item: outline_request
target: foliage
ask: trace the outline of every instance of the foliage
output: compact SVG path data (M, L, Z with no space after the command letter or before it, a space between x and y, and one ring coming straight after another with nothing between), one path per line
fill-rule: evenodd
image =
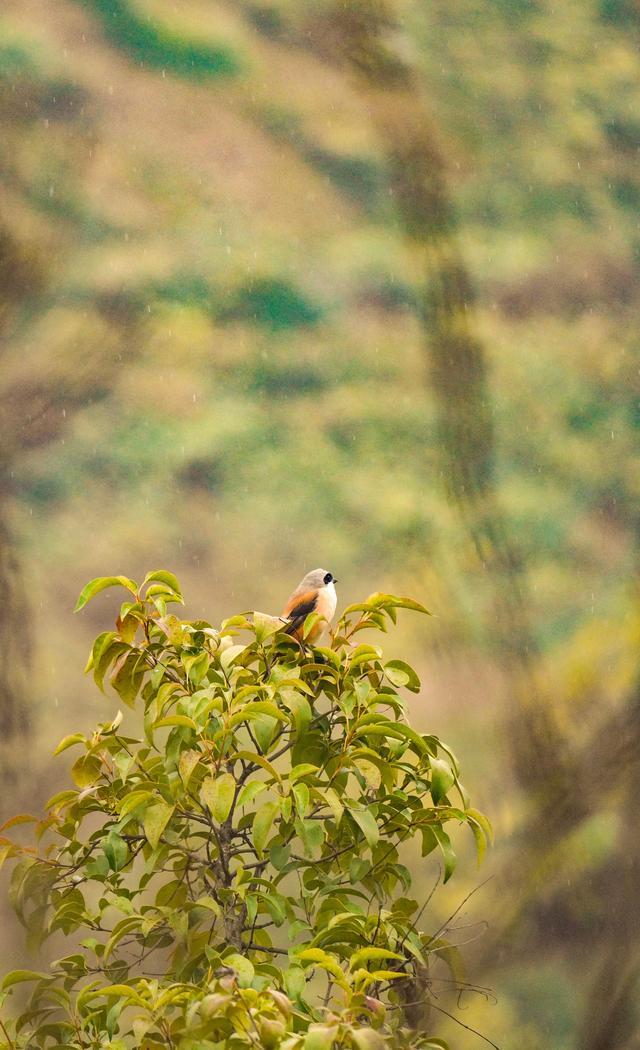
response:
M440 615L428 637L436 717L466 757L483 792L500 790L503 875L492 880L483 910L500 951L483 950L483 978L499 991L491 1022L477 1000L464 1019L510 1045L587 1046L576 1026L576 1002L594 1004L590 983L608 931L619 954L618 921L635 910L635 886L624 905L613 904L609 872L629 867L628 806L619 790L626 766L593 749L595 768L611 771L565 793L541 827L550 848L549 826L592 810L610 831L605 847L589 822L579 852L569 836L553 847L561 863L545 865L522 823L546 791L528 794L510 779L514 756L500 734L518 720L510 687L497 688L492 575L466 540L445 498L421 320L420 263L403 243L384 150L357 90L306 34L325 5L309 0L187 0L59 0L7 1L0 17L0 116L3 146L0 321L5 325L2 378L4 507L31 578L14 577L20 615L3 623L4 653L20 638L20 674L26 665L25 602L46 618L26 690L14 688L36 734L28 750L39 773L55 734L72 730L84 713L73 672L92 629L84 616L73 630L45 611L105 564L160 564L170 548L182 580L199 602L214 579L216 602L243 609L259 568L265 602L281 598L285 571L307 561L310 541L351 590L363 578L392 579L433 594ZM529 614L542 657L532 656L568 737L542 754L563 759L603 720L622 710L637 681L638 434L640 387L636 353L640 243L629 210L637 196L640 88L637 3L627 0L544 4L534 0L403 0L390 44L418 70L443 153L465 259L477 291L478 326L469 325L485 341L498 454L496 485L529 579ZM273 324L274 310L246 305L246 292L266 278L285 282L320 314L316 323ZM192 47L234 57L236 76L203 75L188 56ZM507 886L516 886L526 934L502 937ZM544 952L559 1007L530 982ZM408 659L423 660L425 640L403 636ZM526 888L513 867L526 854L535 856ZM631 743L615 724L595 739ZM474 704L464 705L465 667L474 680ZM38 716L58 701L57 719ZM41 780L29 775L25 796Z
M96 12L101 19L106 33L116 46L121 47L139 61L151 67L169 70L177 75L194 79L229 76L238 73L240 65L234 53L227 47L213 47L201 42L183 40L180 35L171 32L148 17L143 17L136 12L135 5L127 0L90 0Z
M123 576L94 579L80 594L78 610L108 586L128 590L114 629L98 635L87 666L101 690L107 678L125 705L143 712L143 738L125 731L122 711L87 737L78 732L63 738L56 752L81 747L70 773L76 786L55 794L38 826L39 853L3 839L2 856L17 859L10 887L11 901L34 943L60 931L75 941L71 953L53 963L49 972L13 971L4 978L3 992L29 981L34 991L12 1034L7 1020L4 1047L210 1048L228 1046L374 1050L384 1046L441 1047L445 1044L407 1026L416 1000L427 1000L429 967L444 958L458 980L461 966L456 950L437 931L427 932L419 926L425 909L409 896L411 877L401 858L401 844L416 839L424 855L441 850L445 882L454 871L455 855L445 823L468 823L481 857L490 829L485 817L470 807L453 754L436 736L416 733L405 718L402 691L420 692L417 673L402 660L385 660L378 645L358 642L361 631L388 628L401 608L427 612L414 600L379 593L345 610L328 647L300 645L282 630L282 620L259 613L233 616L216 629L204 621L180 621L166 606L182 601L178 581L170 572L149 572L141 586ZM4 828L32 819L16 816Z
M306 299L298 289L288 281L280 278L255 278L246 285L238 289L233 300L219 313L222 320L247 319L275 330L307 326L316 323L320 319L321 311L315 304Z

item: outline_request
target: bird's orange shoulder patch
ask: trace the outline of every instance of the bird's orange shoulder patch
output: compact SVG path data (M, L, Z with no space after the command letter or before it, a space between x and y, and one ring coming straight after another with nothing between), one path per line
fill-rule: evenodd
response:
M283 615L288 617L300 615L303 609L307 609L304 615L308 615L314 609L318 599L318 594L317 590L310 590L302 593L294 593L289 599L283 611Z

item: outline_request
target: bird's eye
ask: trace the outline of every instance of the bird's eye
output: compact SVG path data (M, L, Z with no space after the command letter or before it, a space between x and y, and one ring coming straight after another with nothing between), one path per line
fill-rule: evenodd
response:
M331 572L327 572L324 577L323 581L325 585L328 585L333 579Z

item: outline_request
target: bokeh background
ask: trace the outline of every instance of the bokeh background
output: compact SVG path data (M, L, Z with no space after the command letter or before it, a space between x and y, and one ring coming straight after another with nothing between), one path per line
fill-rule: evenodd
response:
M425 690L411 705L416 726L439 734L457 750L474 803L494 820L497 844L480 873L462 839L460 870L431 903L436 924L474 891L454 921L470 976L496 998L436 990L441 1004L506 1050L629 1050L639 1046L640 720L638 587L640 380L638 341L640 266L640 9L634 0L398 0L387 7L375 0L3 0L0 12L0 595L2 814L37 808L65 779L65 762L50 755L62 733L89 727L116 703L97 694L81 673L91 638L110 623L115 601L107 592L76 618L71 612L80 587L93 576L170 568L181 578L190 616L214 620L246 608L276 611L304 571L321 563L337 575L343 602L384 589L422 599L437 615L416 623L407 614L389 647L419 667ZM20 934L4 906L1 954L6 965L26 958ZM439 1015L455 1047L482 1046L479 1037ZM414 862L419 892L428 893L433 875Z

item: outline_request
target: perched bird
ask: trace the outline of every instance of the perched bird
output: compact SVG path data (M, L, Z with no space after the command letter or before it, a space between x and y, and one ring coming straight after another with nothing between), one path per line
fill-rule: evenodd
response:
M312 627L306 639L310 643L318 640L330 624L335 613L337 602L337 596L335 586L336 580L331 572L318 568L307 573L289 598L283 611L283 616L287 621L286 631L299 641L303 640L302 634L306 617L311 613L318 613L320 618Z

